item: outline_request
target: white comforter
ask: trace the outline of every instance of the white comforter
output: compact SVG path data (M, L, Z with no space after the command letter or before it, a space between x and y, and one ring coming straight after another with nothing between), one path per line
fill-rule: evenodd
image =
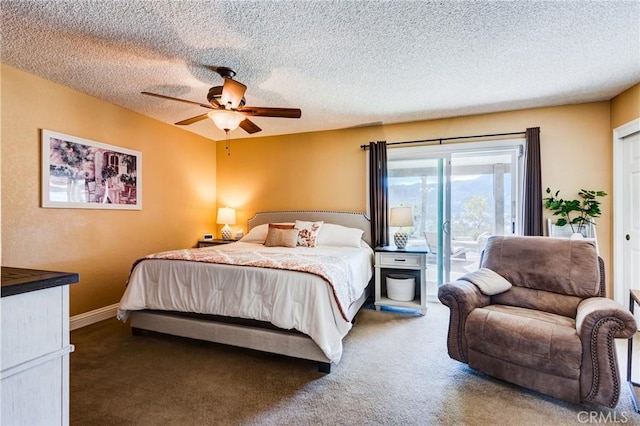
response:
M342 356L342 340L351 327L351 323L342 317L330 286L323 278L309 273L257 267L247 267L176 260L147 259L138 263L132 271L128 285L119 305L118 318L125 320L128 311L145 309L168 310L201 313L246 318L269 322L283 329L296 329L310 336L330 360L337 363ZM286 248L278 247L265 247L261 244L238 242L199 250L265 250L271 252L296 252L338 256L348 261L356 294L361 295L372 276L373 252L369 246L359 248L326 246Z

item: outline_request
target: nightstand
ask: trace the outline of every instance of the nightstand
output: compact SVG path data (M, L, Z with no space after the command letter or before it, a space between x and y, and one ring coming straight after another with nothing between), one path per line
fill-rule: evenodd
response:
M229 240L217 239L214 239L210 240L199 240L197 246L197 248L201 248L205 247L221 245L232 243L237 241L239 240Z
M419 310L423 316L426 314L426 263L428 251L423 249L398 249L394 246L387 246L375 248L375 299L374 303L378 311L383 306L406 308ZM387 277L394 274L399 275L415 277L415 294L413 300L407 301L400 301L389 298L387 290Z

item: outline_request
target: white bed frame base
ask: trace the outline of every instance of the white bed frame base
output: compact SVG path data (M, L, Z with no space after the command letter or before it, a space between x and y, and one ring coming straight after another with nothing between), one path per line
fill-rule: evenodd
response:
M235 346L294 357L318 362L318 371L329 374L331 362L313 340L307 335L265 328L258 328L236 324L207 321L208 320L172 315L165 315L156 311L142 311L130 311L132 330L145 330ZM352 321L368 297L370 292L366 291L363 295L349 307L348 318Z
M159 315L151 312L141 311L132 314L131 326L135 328L159 332L174 335L268 352L322 362L329 363L330 361L315 343L305 335L288 333L276 330L255 328L246 326L224 323L219 323L186 317L163 315Z
M318 362L319 372L330 373L331 362L313 340L308 335L266 328L260 328L237 324L225 323L175 315L167 315L157 311L142 311L130 311L131 325L133 333L145 330L218 343L284 355ZM296 221L295 220L323 221L364 229L363 239L370 243L369 218L363 213L355 213L316 211L259 212L249 220L249 229L263 223ZM347 316L351 322L370 294L368 287L360 298L349 306Z

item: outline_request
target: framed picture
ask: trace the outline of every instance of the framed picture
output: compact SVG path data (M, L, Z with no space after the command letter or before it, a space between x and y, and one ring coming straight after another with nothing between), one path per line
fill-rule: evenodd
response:
M47 130L42 130L42 207L53 208L116 209L138 210L142 208L141 178L142 156L140 152L114 146Z
M584 225L578 228L575 224L573 228L569 225L565 225L561 227L554 224L551 219L547 218L547 232L549 237L570 238L573 234L580 233L585 238L596 238L596 234L595 227L593 224Z

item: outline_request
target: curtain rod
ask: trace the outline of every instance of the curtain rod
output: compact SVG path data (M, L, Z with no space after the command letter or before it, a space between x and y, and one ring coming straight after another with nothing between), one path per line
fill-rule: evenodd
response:
M453 137L439 138L420 140L411 141L393 142L387 143L387 145L396 145L411 144L431 142L439 142L440 145L444 141L457 140L475 138L492 137L501 136L522 135L526 134L526 130L522 132L501 133L480 135L467 136ZM361 145L361 149L366 150L370 146L366 145Z

